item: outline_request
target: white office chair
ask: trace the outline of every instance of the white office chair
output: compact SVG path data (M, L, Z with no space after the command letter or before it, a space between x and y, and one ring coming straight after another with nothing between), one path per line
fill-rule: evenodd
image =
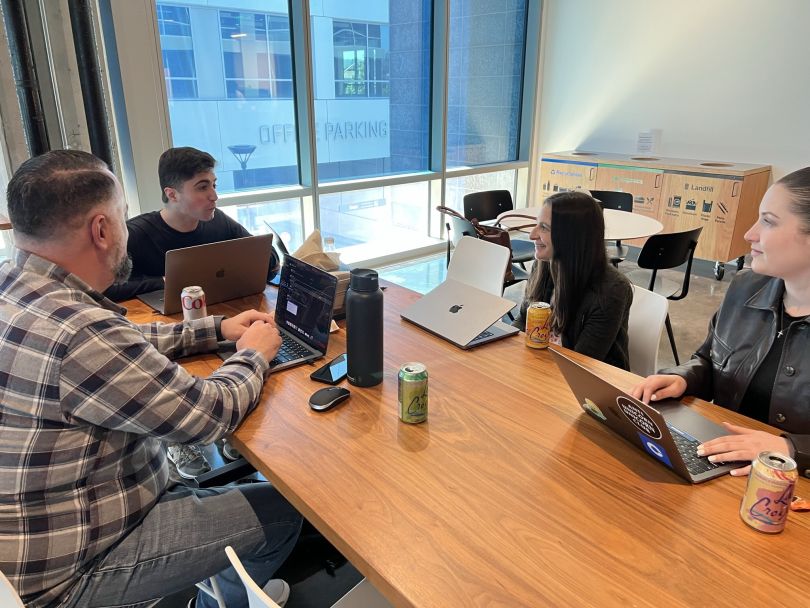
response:
M332 606L332 608L391 608L391 606L366 578L364 579ZM277 604L259 587L247 572L233 549L229 545L225 551L233 567L238 574L246 588L250 608L279 608Z
M458 242L454 250L447 269L447 278L465 283L488 293L501 296L504 288L504 278L510 259L510 253L508 248L469 236L464 236Z
M4 608L24 608L24 605L21 600L15 589L10 582L2 572L0 572L0 605Z
M630 371L644 377L657 373L657 359L660 339L668 312L668 300L664 296L634 285L633 290L633 299L629 314L628 331L629 347L629 361Z

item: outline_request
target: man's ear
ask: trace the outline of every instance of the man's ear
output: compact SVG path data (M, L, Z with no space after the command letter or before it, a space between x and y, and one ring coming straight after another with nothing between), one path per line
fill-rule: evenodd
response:
M168 186L164 188L164 194L168 200L167 202L177 202L177 190L172 187Z
M90 217L91 239L96 247L103 250L108 250L111 246L111 229L110 220L104 213L98 213Z

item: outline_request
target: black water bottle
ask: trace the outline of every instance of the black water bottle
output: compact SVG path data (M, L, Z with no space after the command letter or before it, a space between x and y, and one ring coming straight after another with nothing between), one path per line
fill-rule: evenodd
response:
M350 284L345 295L347 343L347 376L350 383L357 386L368 387L381 383L383 379L383 294L379 286L378 275L376 271L368 269L352 269L350 277Z

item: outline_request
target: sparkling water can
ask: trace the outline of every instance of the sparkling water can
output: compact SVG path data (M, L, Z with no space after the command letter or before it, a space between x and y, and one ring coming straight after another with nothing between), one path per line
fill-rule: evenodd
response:
M527 347L538 349L548 348L549 344L551 321L551 307L549 303L543 302L533 302L527 307L526 314L525 343Z
M427 419L428 411L428 374L425 364L413 362L402 365L398 375L398 391L399 417L401 421L412 424L422 423Z
M758 531L773 534L781 532L785 526L798 475L796 461L780 453L771 451L762 451L752 463L745 492L741 503L740 514L744 522Z
M199 286L186 286L181 293L181 303L185 321L199 319L208 316L204 290Z

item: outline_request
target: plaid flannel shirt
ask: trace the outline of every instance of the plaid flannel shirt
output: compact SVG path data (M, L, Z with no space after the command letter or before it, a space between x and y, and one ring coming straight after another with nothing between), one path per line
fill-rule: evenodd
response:
M0 264L0 567L30 607L59 605L83 573L93 568L96 558L137 526L167 487L168 473L164 443L210 443L233 431L258 400L268 364L256 350L240 350L207 379L193 377L169 358L216 349L216 326L212 316L188 323L135 325L122 316L123 311L76 276L33 254L15 249L12 259Z

